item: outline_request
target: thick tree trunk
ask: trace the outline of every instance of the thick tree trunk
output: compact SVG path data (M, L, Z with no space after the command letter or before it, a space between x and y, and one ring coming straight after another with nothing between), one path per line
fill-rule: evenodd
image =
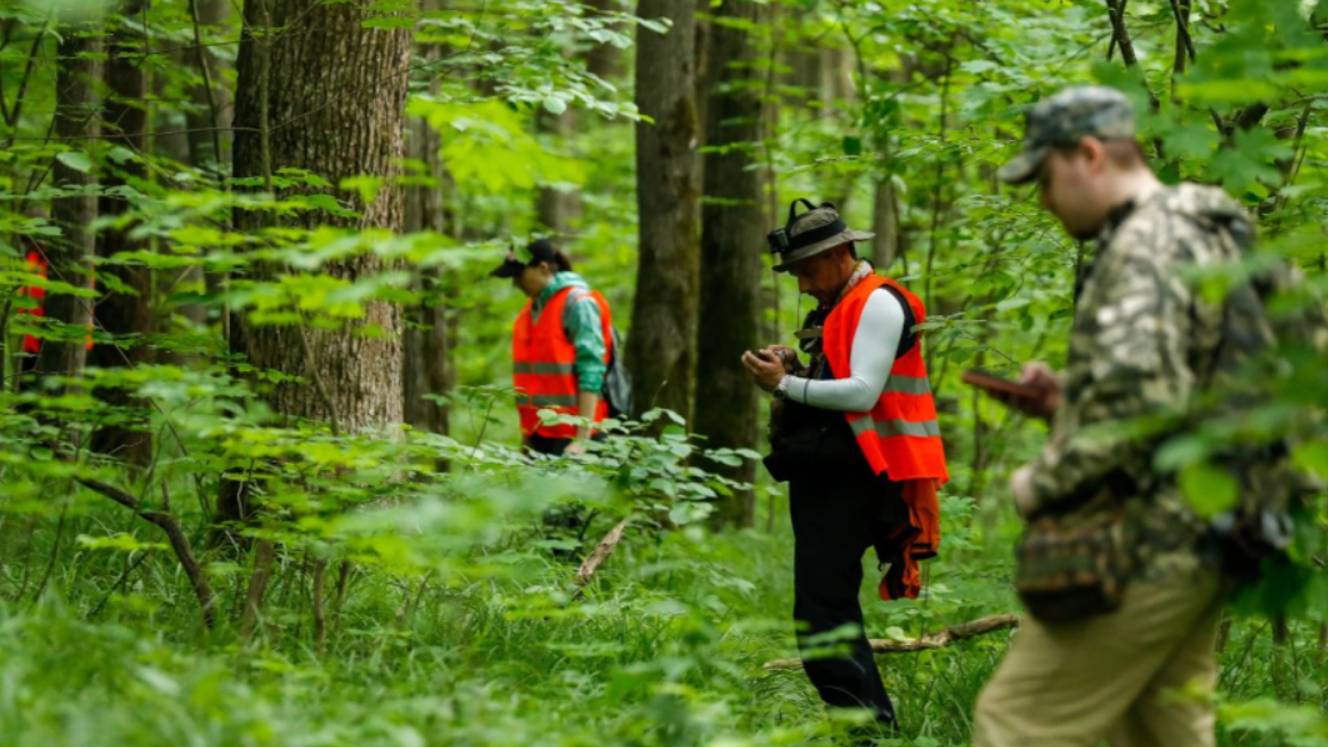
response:
M107 100L103 109L103 135L112 143L139 154L145 154L148 128L147 103L147 84L144 63L149 40L142 30L142 19L149 6L148 0L129 0L120 6L119 13L125 20L113 32L107 54L105 77ZM94 314L97 326L115 336L116 342L95 345L89 356L89 364L104 368L132 366L152 359L145 339L153 329L152 274L145 266L106 266L99 268L99 274L114 277L131 291L124 293L109 291L97 302ZM116 454L135 464L147 464L151 453L151 437L141 428L113 426L100 429L93 435L92 448L97 451ZM98 257L109 258L121 252L143 249L142 245L129 239L126 230L108 226L98 238ZM123 173L112 172L104 181L111 188L143 174L141 163L127 161L118 167ZM123 198L103 195L98 205L101 216L115 216L130 208ZM139 407L122 391L103 392L107 402L122 407Z
M364 28L372 4L363 0L334 4L311 0L250 0L245 6L235 109L234 172L237 177L267 177L285 167L306 169L336 184L346 177L365 174L388 179L370 205L353 195L340 194L360 215L352 219L323 214L306 214L294 220L301 225L330 224L401 229L403 214L402 192L390 182L404 153L403 118L411 40L410 30ZM402 419L400 312L387 302L371 302L362 323L379 327L386 334L366 337L351 330L316 330L306 325L266 326L233 323L233 341L256 367L302 376L307 383L277 385L267 396L275 409L291 417L322 420L348 432L398 422ZM351 280L384 270L383 261L373 256L360 256L323 266L328 273ZM246 212L236 217L241 230L261 229L261 217Z
M72 148L87 148L99 135L98 88L101 66L98 60L102 49L101 35L97 29L71 27L61 29L62 39L57 51L55 135ZM44 246L50 276L78 286L90 285L90 264L95 252L95 235L91 226L97 215L97 199L92 196L68 196L52 200L52 219L61 229L61 238ZM57 341L47 339L42 346L38 369L44 373L76 375L82 372L86 358L86 349L82 340ZM63 294L52 294L46 298L44 313L52 321L80 328L89 324L92 300ZM59 188L80 189L95 181L91 175L72 168L57 159L52 170L54 184Z
M757 436L757 392L739 359L741 352L758 346L761 268L759 247L765 225L762 180L756 157L763 130L763 75L753 68L753 60L763 59L753 29L768 23L769 6L746 0L730 0L715 11L715 22L710 25L708 61L706 123L700 283L702 303L699 314L698 368L695 429L711 447L755 448ZM752 492L742 491L733 495L717 514L718 522L750 527L753 517ZM739 468L720 468L731 477L749 483L754 477L754 462L745 460Z
M639 0L637 12L642 18L670 18L673 28L663 36L641 26L637 31L636 102L641 112L653 120L636 125L637 196L639 215L639 257L631 331L625 356L636 386L638 409L664 406L690 418L693 394L698 302L698 207L697 150L698 126L694 93L694 4L691 0Z

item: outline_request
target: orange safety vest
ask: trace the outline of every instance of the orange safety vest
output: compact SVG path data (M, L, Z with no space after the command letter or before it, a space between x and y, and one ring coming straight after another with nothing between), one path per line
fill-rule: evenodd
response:
M883 391L870 411L844 413L859 447L874 473L902 484L901 496L909 511L909 522L878 542L878 555L892 566L878 586L881 599L916 598L923 586L917 561L938 555L940 540L940 512L937 488L948 480L948 470L919 336L918 342L895 360ZM826 318L823 327L823 350L832 375L837 379L849 377L852 342L870 293L886 285L897 291L908 303L918 325L926 319L923 302L896 281L874 274L863 279L842 298Z
M45 288L37 285L19 288L19 295L34 299L37 304L30 308L20 308L17 313L22 314L26 313L36 317L44 316L44 307L43 303L46 293ZM48 263L42 254L36 250L29 250L25 258L27 271L34 273L44 279L48 277ZM31 335L24 335L22 342L22 352L35 355L39 353L41 348L41 340Z
M564 308L575 291L578 295L586 292L574 286L556 292L540 313L537 321L532 321L532 301L528 301L516 319L513 331L513 377L522 432L526 437L537 434L544 437L572 439L576 437L576 426L564 424L542 424L538 412L547 409L561 414L578 415L577 399L579 390L575 373L576 349L567 336L562 323ZM601 294L592 290L589 294L599 306L605 345L605 362L609 362L612 352L611 315L609 305ZM602 396L598 402L592 422L598 423L608 416L608 406Z
M933 478L944 484L949 478L933 399L920 343L895 360L884 390L870 411L845 413L853 434L868 463L877 475L884 473L893 481ZM878 275L872 275L863 279L841 299L825 320L823 328L823 349L831 372L836 379L850 376L850 360L852 344L864 308L870 294L885 285L895 289L906 299L918 324L925 320L925 308L921 300L895 281Z

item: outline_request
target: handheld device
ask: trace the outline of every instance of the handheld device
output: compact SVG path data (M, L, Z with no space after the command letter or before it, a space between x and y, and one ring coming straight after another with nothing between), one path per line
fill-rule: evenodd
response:
M1002 394L1024 399L1037 399L1043 396L1043 390L1037 387L1023 384L1000 377L982 369L971 369L964 372L961 377L962 381L968 384L993 393Z

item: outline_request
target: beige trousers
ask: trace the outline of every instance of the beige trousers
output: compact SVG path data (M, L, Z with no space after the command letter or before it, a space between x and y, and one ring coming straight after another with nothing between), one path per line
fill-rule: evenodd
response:
M1215 744L1213 707L1209 698L1217 680L1215 642L1221 608L1218 576L1206 570L1160 581L1132 581L1118 611L1067 624L1044 625L1026 616L996 673L983 689L975 710L973 742L974 747L1097 747L1104 739L1113 747L1210 747Z

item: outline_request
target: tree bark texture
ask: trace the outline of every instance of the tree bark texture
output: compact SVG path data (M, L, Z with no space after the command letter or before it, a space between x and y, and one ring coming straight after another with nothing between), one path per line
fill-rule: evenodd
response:
M694 3L690 0L639 0L636 13L643 18L670 18L673 27L663 36L640 26L637 31L636 102L641 112L652 119L636 125L637 196L639 215L639 254L632 322L626 358L635 383L638 408L667 407L690 419L693 394L699 278L697 142L699 136L694 87Z
M61 29L62 41L57 48L56 99L54 134L73 148L87 148L99 134L99 100L97 90L102 68L98 60L102 49L102 38L96 29L71 27ZM42 247L47 259L49 276L77 286L90 286L90 264L95 252L95 235L91 226L97 215L97 198L79 195L56 198L52 202L52 219L61 229L61 238ZM39 357L39 370L45 373L75 375L81 373L86 360L86 347L81 339L66 341L44 340ZM91 300L63 294L51 294L46 297L44 313L49 320L75 327L86 327L91 317ZM93 175L76 170L57 160L52 170L54 184L61 188L79 189L94 183Z
M362 0L333 4L312 0L251 0L245 4L235 103L234 173L239 177L267 177L285 167L307 169L336 185L347 176L370 175L388 180L369 205L357 196L340 192L337 197L360 213L356 218L340 218L318 212L290 219L296 225L332 224L353 227L402 228L403 202L400 188L390 183L404 154L404 107L411 42L409 29L366 29L362 23L371 16L371 3ZM327 421L350 431L398 422L402 419L400 311L386 302L367 303L364 324L378 325L387 334L370 338L350 330L313 329L307 325L257 326L238 321L232 343L256 366L302 376L305 383L277 385L267 396L275 409L289 416ZM383 271L383 261L373 256L358 256L323 266L326 273L350 280ZM238 229L260 230L265 217L245 212L237 217ZM268 141L265 160L264 130Z
M767 24L770 6L746 0L729 0L714 11L715 22L710 23L705 127L704 196L702 211L700 294L695 431L707 437L707 447L755 448L757 437L757 391L739 360L741 351L758 347L761 267L760 245L764 232L763 184L757 156L762 137L764 77L753 62L762 58L759 40L749 26ZM750 527L753 517L752 492L742 490L731 497L717 514L719 522ZM754 479L754 463L746 459L738 468L711 465L733 479L749 482Z
M134 23L120 22L110 36L104 76L107 90L102 122L103 136L112 144L146 156L148 122L147 109L147 81L144 67L149 41L139 25L149 6L148 0L129 0L119 6L119 16ZM99 276L114 277L131 291L125 293L109 291L97 301L94 313L96 326L115 337L116 341L95 345L88 358L90 364L103 368L133 366L152 359L146 338L153 330L152 273L147 267L106 265L98 269ZM151 440L148 433L118 426L100 428L92 437L92 448L97 451L117 454L135 464L146 464L151 454ZM98 237L98 257L110 258L121 252L140 250L144 246L129 239L126 230L108 226ZM127 185L144 174L138 162L127 161L114 167L103 181L109 187ZM124 198L104 195L99 201L99 214L105 218L123 213L131 207ZM132 406L131 400L122 391L106 391L101 396L111 404L122 407Z

